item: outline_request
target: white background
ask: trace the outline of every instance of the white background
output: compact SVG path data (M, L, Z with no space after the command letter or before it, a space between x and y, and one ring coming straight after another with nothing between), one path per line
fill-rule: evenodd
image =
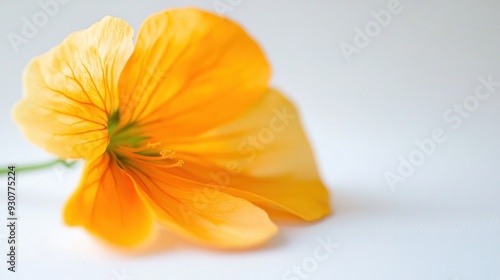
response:
M192 246L173 236L155 249L128 255L102 245L81 229L64 227L61 220L62 206L77 184L81 171L79 167L69 171L59 168L19 176L19 273L8 273L4 262L6 226L0 226L0 279L119 279L122 270L138 279L282 279L286 271L312 257L319 238L330 238L340 246L306 276L310 279L437 279L441 280L500 279L500 87L487 99L482 101L457 129L443 119L443 114L472 95L479 84L478 77L492 75L493 79L500 82L500 1L401 0L402 13L392 16L391 21L348 63L339 46L343 42L354 45L355 27L363 29L373 18L370 12L387 9L388 0L335 0L327 1L283 0L243 0L225 15L239 22L258 40L270 59L274 72L273 85L283 89L299 108L318 159L323 177L331 190L335 214L311 226L282 225L280 234L265 247L256 251L234 253L216 252ZM106 15L122 17L137 30L146 16L167 8L192 5L214 11L213 0L193 1L150 0L128 1L71 0L16 53L6 36L10 31L21 35L22 19L42 10L35 0L1 0L0 133L0 166L43 161L53 157L26 141L11 120L11 107L22 95L21 72L29 60L56 45L72 32L86 28ZM391 190L384 175L387 171L397 174L400 156L407 158L417 147L414 140L428 138L435 128L443 128L447 137L414 173ZM6 214L5 188L0 189L0 218Z

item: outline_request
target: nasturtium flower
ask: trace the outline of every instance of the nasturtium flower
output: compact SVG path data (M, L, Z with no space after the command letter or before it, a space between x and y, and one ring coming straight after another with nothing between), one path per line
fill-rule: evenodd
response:
M62 159L84 159L85 163L81 182L64 209L64 221L70 226L82 226L96 236L117 245L130 246L141 244L150 237L157 224L201 244L222 248L246 248L263 243L278 231L270 217L284 217L310 221L317 220L330 213L328 193L318 174L311 149L302 129L295 106L277 91L269 87L270 67L262 51L253 39L235 23L213 14L192 8L164 10L147 18L140 29L134 46L132 29L124 20L107 16L87 29L71 34L59 45L30 62L24 73L24 97L14 108L14 118L29 141Z

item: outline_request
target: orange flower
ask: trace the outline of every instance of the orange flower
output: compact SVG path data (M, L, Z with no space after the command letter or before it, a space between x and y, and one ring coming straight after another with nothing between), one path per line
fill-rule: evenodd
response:
M258 45L237 24L195 8L168 10L151 16L142 25L134 48L132 28L123 20L108 16L88 29L71 34L61 44L30 62L24 74L24 99L15 107L14 118L30 141L63 159L85 159L84 174L77 190L66 205L63 218L68 225L82 226L95 235L112 243L125 246L137 245L147 239L155 222L198 243L225 248L244 248L260 244L275 234L277 229L267 214L276 217L287 215L309 221L319 219L330 213L328 194L318 175L311 150L302 129L294 106L277 91L268 87L270 67Z

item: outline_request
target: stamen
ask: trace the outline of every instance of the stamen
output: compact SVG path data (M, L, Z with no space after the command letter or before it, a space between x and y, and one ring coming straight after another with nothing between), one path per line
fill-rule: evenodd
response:
M127 158L138 160L143 164L157 168L168 168L179 167L183 166L185 162L182 160L176 159L176 151L161 147L162 141L152 142L154 143L149 142L141 148L135 148L124 146L120 146L117 152L124 157Z
M147 148L152 149L158 148L162 143L161 141L157 141L159 142L152 143L148 142L147 147Z
M182 160L177 160L176 162L170 163L162 163L144 162L144 163L148 165L156 168L160 168L162 169L166 168L181 167L183 166L185 162Z
M169 150L164 148L160 151L160 155L161 155L163 159L168 158L170 159L175 158L175 151Z

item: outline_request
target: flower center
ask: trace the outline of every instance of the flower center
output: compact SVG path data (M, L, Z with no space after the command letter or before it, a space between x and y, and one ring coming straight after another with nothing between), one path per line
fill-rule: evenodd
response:
M166 148L161 141L153 141L153 137L145 136L141 130L139 125L133 122L120 127L119 128L120 116L119 111L115 111L109 118L108 123L108 134L111 138L106 151L116 158L120 164L135 163L139 163L149 165L159 168L170 168L184 165L184 161L177 159L175 151Z

